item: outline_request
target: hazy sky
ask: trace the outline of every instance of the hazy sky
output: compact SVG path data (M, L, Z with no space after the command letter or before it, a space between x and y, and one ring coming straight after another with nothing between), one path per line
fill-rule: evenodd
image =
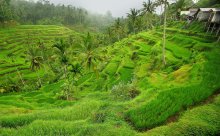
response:
M143 7L142 6L143 1L148 1L146 0L50 0L50 2L57 4L61 3L62 4L68 4L79 7L82 7L90 11L104 14L108 11L111 11L112 15L116 17L118 17L126 15L127 12L129 12L130 8L135 8L139 9Z
M124 16L129 12L130 8L135 8L139 9L143 7L142 6L143 1L148 1L146 0L50 0L50 2L57 4L68 4L79 7L82 7L88 10L93 12L105 14L107 11L111 11L112 15L116 17ZM159 9L158 7L157 12L160 13L160 8ZM175 1L173 0L168 0L171 1Z

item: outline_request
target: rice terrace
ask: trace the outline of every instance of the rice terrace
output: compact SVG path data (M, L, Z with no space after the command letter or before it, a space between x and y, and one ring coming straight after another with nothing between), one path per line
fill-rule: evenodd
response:
M220 0L129 0L120 2L115 0L90 1L82 0L68 1L48 0L0 0L0 136L220 136Z

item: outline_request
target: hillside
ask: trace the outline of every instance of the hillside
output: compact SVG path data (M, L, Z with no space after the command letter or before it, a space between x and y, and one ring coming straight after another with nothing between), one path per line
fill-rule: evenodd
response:
M0 43L0 81L2 85L0 85L1 88L5 85L12 83L16 83L25 84L25 82L30 82L28 81L36 82L35 78L40 77L44 77L45 79L46 74L44 73L45 69L49 69L46 67L44 67L44 72L42 68L38 71L31 71L30 69L31 53L28 57L28 50L34 46L35 46L44 50L43 48L51 48L56 38L67 38L71 35L74 35L75 37L79 37L77 33L67 28L59 26L46 26L34 25L36 26L30 25L22 25L24 26L19 26L10 28L0 29L0 38L1 36ZM42 54L47 57L47 53L43 54L43 50L41 54Z
M110 46L98 47L94 52L98 55L95 70L84 69L83 74L79 79L77 83L77 90L74 94L74 99L70 101L58 99L57 95L63 88L64 80L59 80L52 83L47 83L38 90L30 90L23 92L17 92L0 94L0 135L65 135L93 136L110 135L114 136L153 135L219 135L220 125L220 97L219 93L220 85L220 63L218 59L220 55L219 45L214 37L199 31L199 24L187 30L183 30L181 26L174 25L167 29L167 34L166 57L167 65L163 67L162 60L162 29L156 28L147 32L142 32L124 39ZM52 51L52 43L56 37L67 37L72 34L76 37L79 35L64 27L52 26L19 26L14 28L0 30L1 39L0 62L0 83L4 83L8 77L17 77L16 80L21 82L18 74L19 72L26 81L30 78L37 78L38 74L29 70L29 64L25 62L25 51L27 41L38 42L38 39L43 40ZM71 60L81 59L79 54L74 54ZM45 68L38 71L43 78ZM13 56L14 61L9 57Z

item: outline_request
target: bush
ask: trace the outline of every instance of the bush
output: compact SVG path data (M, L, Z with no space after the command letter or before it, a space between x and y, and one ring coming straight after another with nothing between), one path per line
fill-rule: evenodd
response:
M95 113L94 113L93 117L93 121L97 123L103 123L104 122L106 117L106 113L103 111L99 111Z
M117 85L113 86L112 90L111 91L111 95L115 98L113 99L124 100L129 100L136 97L136 96L140 94L140 91L136 89L136 87L132 84L126 84L122 82L121 82Z

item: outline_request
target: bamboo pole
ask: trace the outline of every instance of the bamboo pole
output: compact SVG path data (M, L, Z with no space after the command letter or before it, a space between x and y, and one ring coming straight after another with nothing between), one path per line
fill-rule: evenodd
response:
M166 63L166 55L165 57L166 53L165 51L166 41L166 20L167 16L166 15L166 11L167 7L166 6L167 0L165 0L164 7L164 26L163 30L164 28L163 33L163 63L165 67Z

